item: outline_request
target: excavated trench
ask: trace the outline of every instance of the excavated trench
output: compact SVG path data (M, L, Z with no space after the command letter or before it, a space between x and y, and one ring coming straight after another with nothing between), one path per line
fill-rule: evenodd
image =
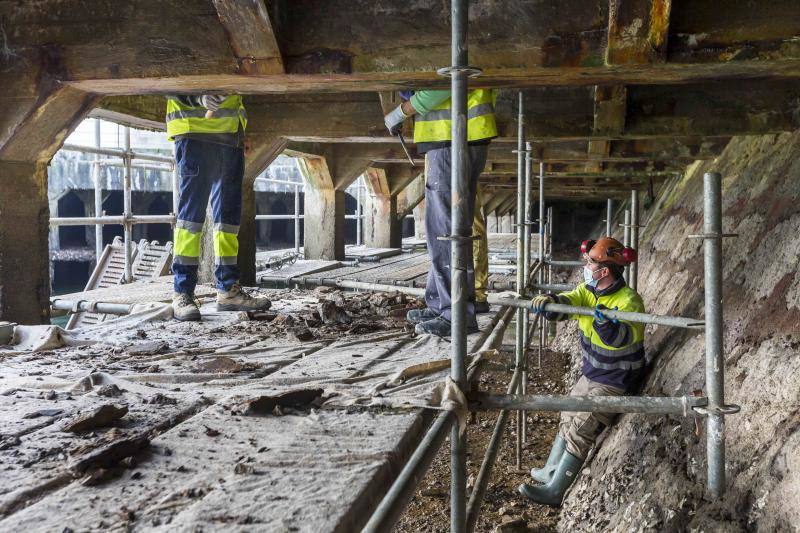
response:
M723 231L738 236L723 240L723 284L726 402L741 405L741 413L726 418L726 495L715 501L706 490L706 440L704 420L686 417L627 414L619 417L615 426L605 433L559 511L528 503L513 490L526 477L513 472L513 423L509 424L476 531L521 531L796 531L800 522L800 254L800 133L734 138L717 160L693 163L682 177L664 185L654 204L645 203L640 247L639 289L650 313L701 317L703 313L703 242L688 235L702 232L702 181L704 172L720 172L723 178ZM649 325L646 331L651 370L641 393L648 395L691 395L696 389L705 392L704 334ZM449 454L445 448L422 483L398 530L403 531L447 531L449 527ZM578 375L578 337L574 323L558 324L558 332L545 361L544 379L533 378L533 393L559 393L568 390ZM558 419L554 414L530 413L532 436L523 453L527 468L544 460ZM473 476L479 466L494 417L480 415L470 429L469 473ZM505 379L494 375L482 386L499 391Z

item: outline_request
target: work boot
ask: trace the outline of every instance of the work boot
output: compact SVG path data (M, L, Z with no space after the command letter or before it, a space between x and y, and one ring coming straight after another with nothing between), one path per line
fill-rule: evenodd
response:
M435 312L429 308L423 309L413 309L409 311L406 315L407 321L413 324L418 324L430 320L437 318L439 315Z
M271 308L271 301L266 298L252 296L243 290L239 284L234 284L229 291L217 290L217 311L263 311Z
M451 334L451 322L441 317L438 317L431 320L419 323L415 327L415 333L420 335L425 334L432 334L441 337L449 337ZM479 329L474 326L472 327L467 327L467 334L479 332Z
M547 483L543 485L534 486L527 484L522 484L518 489L520 493L533 501L537 503L554 507L560 506L566 491L572 484L576 478L584 462L584 460L572 455L568 451L564 451L553 475L551 480Z
M183 293L174 293L172 303L173 314L175 319L179 321L201 321L201 314L193 294Z
M488 313L489 312L491 308L490 304L486 301L485 300L483 301L476 301L474 304L476 314Z
M551 479L558 463L566 448L566 441L562 438L560 434L557 434L555 439L553 442L551 450L545 465L539 469L534 468L531 471L532 478L536 481L542 483L548 483Z

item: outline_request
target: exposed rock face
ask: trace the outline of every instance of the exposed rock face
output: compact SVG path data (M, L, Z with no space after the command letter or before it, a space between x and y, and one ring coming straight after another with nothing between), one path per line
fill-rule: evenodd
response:
M693 164L682 179L672 184L663 199L643 216L647 224L641 242L640 291L650 312L699 317L703 316L703 241L686 237L702 231L702 173L715 170L723 175L723 230L739 236L724 240L724 309L726 364L726 401L741 405L742 413L727 417L727 493L720 503L705 496L706 462L704 423L701 437L695 436L695 422L690 418L624 415L612 429L566 499L558 529L565 531L790 531L800 522L800 251L800 133L734 139L717 160ZM704 389L704 334L648 325L647 350L655 361L642 393L650 395L691 394L694 389ZM577 353L577 337L569 333L558 344ZM563 334L575 327L569 324L558 326Z

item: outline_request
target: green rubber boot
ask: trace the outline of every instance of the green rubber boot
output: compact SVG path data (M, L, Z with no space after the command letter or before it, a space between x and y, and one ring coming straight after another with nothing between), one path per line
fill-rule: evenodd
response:
M551 480L560 459L566 448L566 442L559 433L553 442L551 450L545 465L541 468L537 469L535 468L531 470L531 475L534 480L540 483L547 483Z
M534 486L527 484L522 484L518 489L520 493L533 501L537 503L554 507L560 506L565 493L575 480L584 462L584 460L574 456L565 450L551 479L546 485Z

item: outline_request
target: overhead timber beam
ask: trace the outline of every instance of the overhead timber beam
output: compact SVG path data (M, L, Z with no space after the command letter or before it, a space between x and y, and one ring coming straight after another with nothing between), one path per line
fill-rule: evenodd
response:
M283 61L270 18L263 0L213 0L213 4L230 43L238 64L238 73L267 75L284 73Z

